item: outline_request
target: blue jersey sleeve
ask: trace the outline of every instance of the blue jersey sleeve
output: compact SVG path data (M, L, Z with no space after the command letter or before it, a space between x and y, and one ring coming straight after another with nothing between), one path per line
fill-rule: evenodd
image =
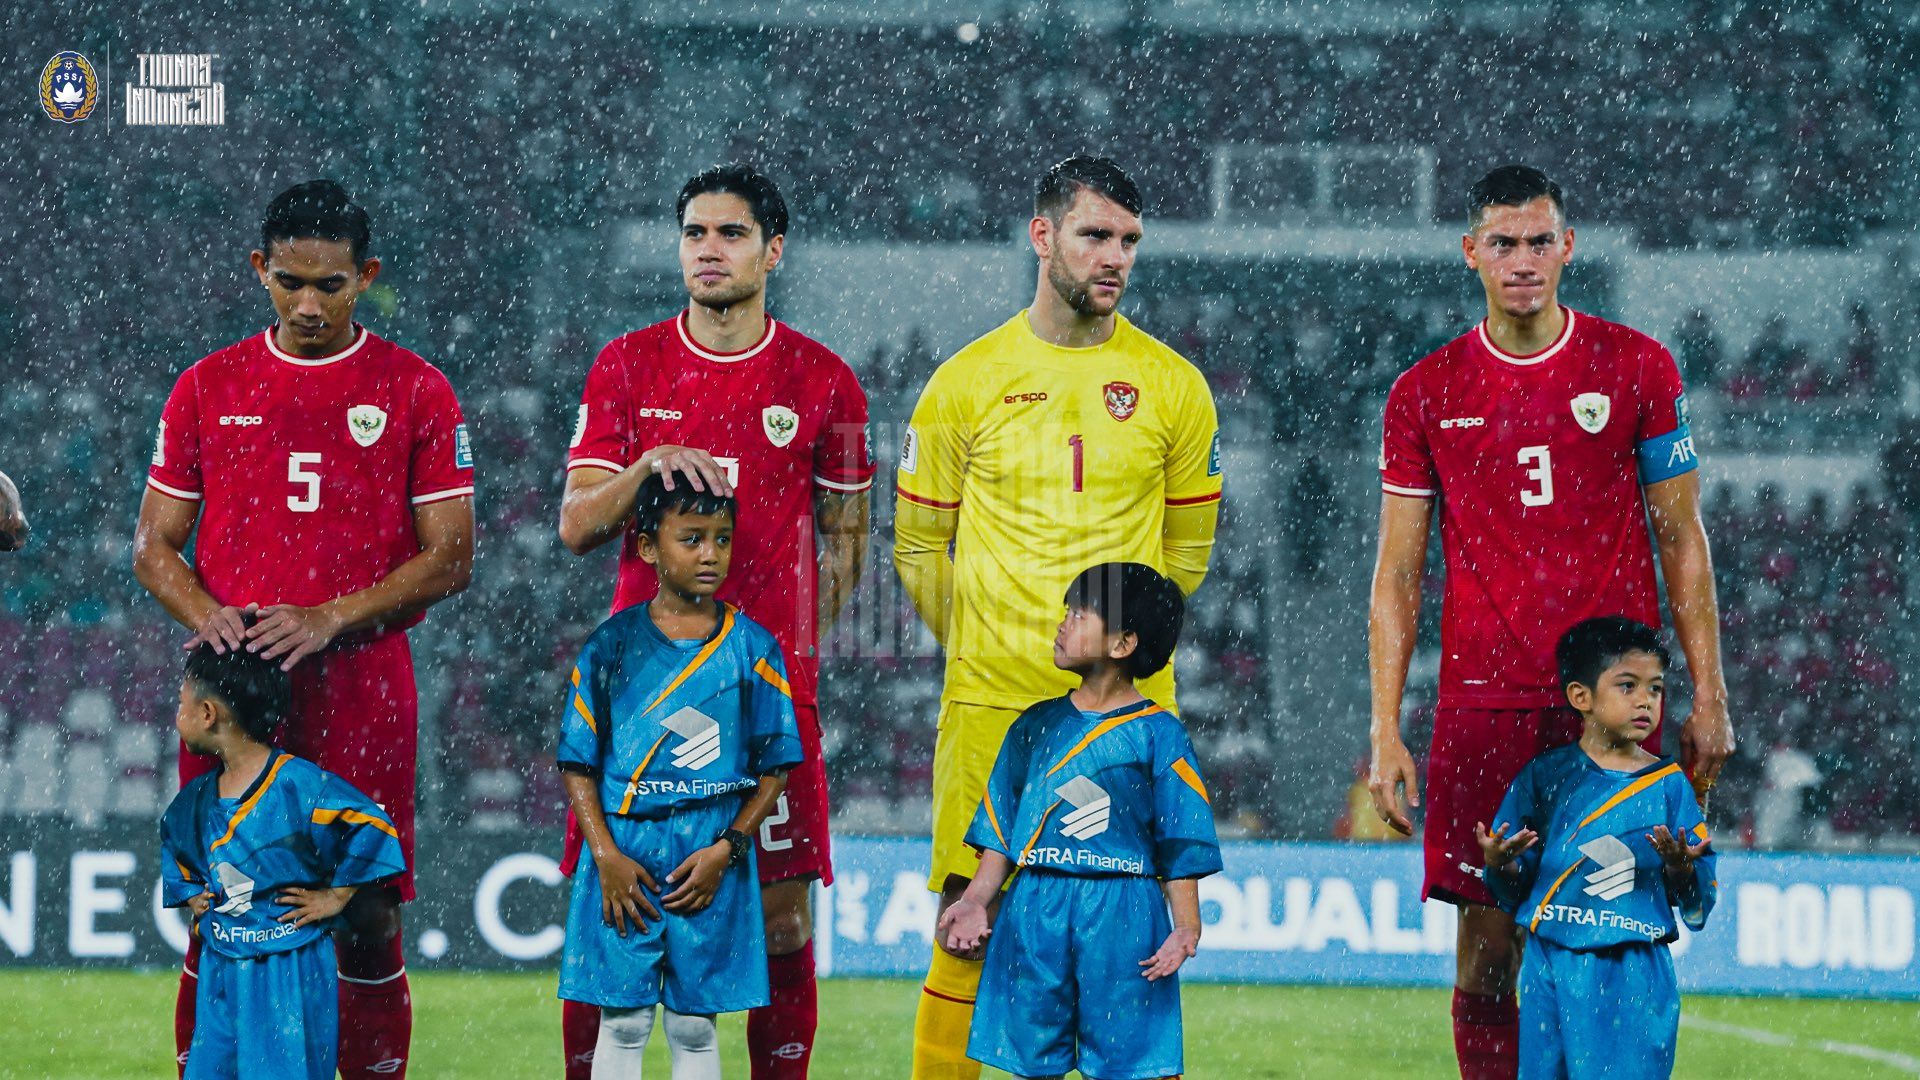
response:
M1703 929L1709 914L1717 901L1717 856L1711 845L1708 829L1688 781L1680 777L1671 781L1669 831L1677 838L1690 845L1708 842L1709 846L1704 854L1695 860L1690 878L1676 885L1669 881L1670 899L1688 928L1695 931Z
M198 797L200 785L191 784L177 795L165 812L161 821L162 863L162 901L165 906L176 907L207 890L206 883L208 876L200 844L195 834L193 806Z
M1530 763L1515 778L1488 828L1509 838L1523 829L1533 829L1542 836L1504 869L1484 871L1484 880L1498 907L1510 913L1516 911L1525 901L1538 877L1545 843L1546 816L1539 804L1537 785L1537 769Z
M1045 706L1035 706L1014 722L1003 742L990 774L985 792L964 839L969 846L981 851L994 851L1018 862L1017 838L1012 834L1031 763L1033 734L1037 725L1032 718L1035 710Z
M328 773L311 802L308 832L327 883L330 887L357 886L376 882L404 872L406 868L397 828L379 806L345 780Z
M582 771L597 775L603 767L611 714L608 686L612 659L603 635L596 632L585 644L570 674L566 706L563 714L556 760L562 767L573 766Z
M750 678L751 692L748 696L746 723L748 762L753 775L764 776L793 768L802 762L804 752L799 737L791 689L779 644L769 636L766 645L753 660Z
M1223 867L1209 795L1197 766L1197 757L1187 732L1175 722L1156 730L1153 793L1155 812L1154 835L1154 874L1164 879L1198 878L1222 871Z

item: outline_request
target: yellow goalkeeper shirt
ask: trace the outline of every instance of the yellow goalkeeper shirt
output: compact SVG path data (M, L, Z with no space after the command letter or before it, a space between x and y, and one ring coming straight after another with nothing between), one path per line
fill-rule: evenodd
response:
M910 598L948 652L943 700L1021 709L1078 685L1074 677L1052 666L1052 643L1067 586L1084 568L1106 561L1141 561L1167 574L1189 595L1201 583L1213 541L1222 483L1216 410L1205 377L1188 360L1118 316L1112 338L1098 346L1068 349L1039 339L1023 311L943 363L925 386L903 441L897 474L896 563ZM1140 685L1142 693L1170 707L1175 703L1171 667Z

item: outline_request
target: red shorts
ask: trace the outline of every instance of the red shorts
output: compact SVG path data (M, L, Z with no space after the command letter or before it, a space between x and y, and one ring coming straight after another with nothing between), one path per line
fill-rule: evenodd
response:
M759 830L757 862L759 878L763 886L786 880L819 878L826 886L833 883L830 854L829 815L830 807L817 705L795 703L796 718L803 749L803 761L788 773L786 786L776 806ZM569 811L560 869L570 877L579 861L583 840L576 819Z
M390 880L405 901L414 898L414 830L417 747L417 699L410 647L405 633L392 633L368 642L336 645L302 661L292 671L292 710L276 737L277 746L343 778L382 807L396 825L408 870ZM182 746L178 767L182 783L217 767L216 757L189 753Z
M1483 880L1483 860L1475 834L1475 824L1491 824L1511 782L1528 762L1544 751L1577 741L1582 727L1580 715L1564 705L1533 709L1438 708L1425 785L1425 821L1423 831L1425 875L1422 897L1454 903L1468 902L1489 905L1494 901Z

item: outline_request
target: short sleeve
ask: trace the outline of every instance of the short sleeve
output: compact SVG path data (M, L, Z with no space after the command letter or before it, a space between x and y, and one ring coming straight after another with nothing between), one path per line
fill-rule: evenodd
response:
M995 851L1017 862L1016 838L1012 835L1031 762L1032 736L1036 726L1030 709L1010 729L1002 744L988 779L986 789L965 837L965 843L981 851Z
M407 867L396 826L378 805L342 778L328 773L311 806L309 833L330 887L366 885L403 873Z
M833 384L824 422L814 448L813 481L816 486L829 491L846 492L864 491L871 487L875 471L873 462L867 397L853 373L842 363Z
M472 495L474 491L474 471L470 436L452 385L437 368L427 366L419 378L414 405L414 439L409 486L410 502L416 506Z
M561 767L596 775L601 771L610 734L611 709L608 676L611 667L605 654L608 648L605 635L596 631L585 643L570 673L566 707L563 713L556 759Z
M793 768L803 761L803 750L799 737L792 693L780 647L776 640L767 634L765 646L757 651L752 663L746 722L748 765L753 775L764 776Z
M199 440L198 397L198 364L181 373L164 407L157 429L149 470L148 486L161 493L180 500L198 502L203 496Z
M1199 369L1186 365L1186 387L1183 405L1175 415L1173 435L1166 463L1165 496L1167 504L1174 507L1197 505L1219 501L1222 489L1222 474L1219 427L1216 408L1210 388Z
M199 789L191 785L174 798L164 814L161 823L162 865L162 904L168 907L180 906L206 890L206 870L193 838L193 815L190 810Z
M1508 837L1522 830L1530 828L1544 834L1545 821L1538 805L1535 767L1530 765L1522 769L1508 789L1489 828ZM1544 835L1515 860L1513 872L1486 871L1484 880L1498 907L1512 914L1524 902L1538 876L1544 842Z
M960 508L962 485L972 429L964 377L955 359L940 366L925 386L903 437L896 475L896 489L903 506L938 511L953 511Z
M1680 476L1698 468L1697 452L1690 429L1688 404L1677 367L1668 349L1651 343L1642 361L1635 442L1640 481L1645 486Z
M1413 371L1401 374L1390 390L1383 417L1382 442L1379 462L1382 488L1386 493L1417 498L1433 498L1439 493L1439 485L1422 416L1418 385Z
M567 470L591 467L617 472L626 468L637 456L627 418L629 414L625 381L622 369L622 351L617 341L603 347L589 370L573 429L568 451Z
M1197 757L1187 732L1174 723L1157 730L1154 741L1156 759L1153 778L1154 822L1154 863L1156 876L1166 879L1199 878L1221 871L1223 867L1209 795L1197 765Z

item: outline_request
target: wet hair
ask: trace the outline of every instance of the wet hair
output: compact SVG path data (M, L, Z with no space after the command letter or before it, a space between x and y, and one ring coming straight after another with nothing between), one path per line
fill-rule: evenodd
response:
M1089 610L1101 617L1109 633L1130 633L1136 636L1136 648L1123 662L1130 679L1144 679L1164 669L1170 661L1180 634L1184 615L1184 597L1174 582L1145 564L1126 562L1109 562L1090 567L1075 578L1066 591L1065 602L1070 609Z
M694 490L684 477L677 479L673 490L667 490L661 476L657 473L647 477L636 493L635 516L639 533L656 538L663 517L670 512L705 516L724 513L732 520L737 521L738 509L737 500L731 496L718 496L709 491Z
M692 199L702 194L717 193L733 194L747 202L755 222L760 225L765 240L785 235L790 224L786 203L773 181L753 167L741 162L709 168L688 180L679 193L676 203L676 221L684 222L685 211Z
M271 745L275 733L291 710L291 676L281 669L279 660L269 660L243 649L230 649L223 654L216 652L211 644L202 644L189 654L184 676L193 693L202 698L220 702L250 740ZM251 627L255 620L251 615L242 617L245 624Z
M339 184L331 180L319 179L296 185L280 193L269 204L261 228L261 251L271 257L273 243L309 238L348 242L355 266L365 262L371 245L370 217Z
M1563 225L1568 220L1562 187L1542 171L1531 166L1510 164L1493 169L1473 184L1468 195L1468 217L1469 231L1478 227L1486 209L1492 206L1521 206L1543 197L1548 198L1556 210Z
M1557 643L1555 653L1561 689L1575 683L1595 689L1604 672L1631 653L1642 652L1656 656L1663 670L1671 664L1671 654L1654 628L1638 621L1620 616L1605 616L1584 620L1567 631Z
M1068 158L1054 165L1041 177L1035 193L1034 214L1058 223L1081 190L1089 190L1111 200L1137 216L1142 213L1144 203L1141 193L1133 180L1119 165L1109 158L1080 155Z

